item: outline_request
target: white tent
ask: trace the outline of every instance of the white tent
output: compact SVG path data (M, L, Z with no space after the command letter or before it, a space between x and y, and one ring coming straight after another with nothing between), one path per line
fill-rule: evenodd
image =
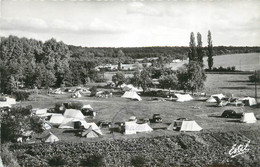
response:
M92 106L88 104L89 105L83 105L82 109L89 109L93 110Z
M6 101L0 101L0 107L11 107L11 105L16 104L16 100L14 98L6 97L5 98Z
M82 125L83 125L85 129L89 129L90 127L94 130L101 135L102 135L102 133L99 127L94 123L88 123L84 120L82 119L68 118L64 118L63 122L60 124L59 128L62 129L74 129L74 126L75 122L80 122L81 124Z
M123 88L124 91L128 91L141 92L142 90L143 89L139 89L135 87L131 84L127 84L129 85L125 85Z
M140 96L135 92L131 91L126 91L122 97L125 98L133 99L136 100L141 101L142 100Z
M54 135L54 134L50 132L44 139L45 142L50 142L51 143L59 141L58 137Z
M244 123L255 123L257 121L255 116L254 113L244 113L244 114L241 119L240 121Z
M42 125L44 130L46 130L51 129L51 125L47 122L43 122L43 124Z
M98 134L100 133L94 130L90 127L90 128L85 131L83 131L81 136L84 137L88 138L92 138L99 137L100 134Z
M185 119L182 123L180 131L199 131L203 129L193 120L194 121L185 121Z
M52 114L51 118L49 122L51 124L55 126L56 126L60 125L63 121L64 120L64 116L61 114Z
M175 94L176 97L177 95L177 100L175 101L182 102L189 101L193 99L189 94Z
M146 123L142 124L138 124L134 122L125 122L125 133L126 135L131 134L135 134L139 132L150 132L154 130Z
M85 117L80 110L72 109L66 109L63 115L65 116L63 117L69 118L84 119Z
M248 97L244 97L246 98L240 98L239 100L243 101L243 104L244 102L246 106L258 105L257 104L256 99L254 98Z
M215 94L210 96L210 98L205 102L209 102L212 103L217 102L215 98L213 97L218 97L220 100L226 96L222 94L222 93L220 94Z

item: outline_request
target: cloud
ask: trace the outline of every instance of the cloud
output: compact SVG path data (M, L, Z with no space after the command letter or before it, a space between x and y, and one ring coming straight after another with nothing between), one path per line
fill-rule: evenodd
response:
M89 22L84 23L80 22L74 22L57 19L52 20L48 21L42 19L34 18L2 18L0 19L1 27L0 27L2 31L19 31L37 33L53 32L58 33L86 33L84 34L91 33L99 33L103 34L118 33L129 31L129 29L114 21L112 21L108 23L98 18L95 18Z
M140 2L134 2L130 3L127 9L127 13L130 14L140 14L148 16L162 16L162 12L157 9L153 8L149 6L147 6Z

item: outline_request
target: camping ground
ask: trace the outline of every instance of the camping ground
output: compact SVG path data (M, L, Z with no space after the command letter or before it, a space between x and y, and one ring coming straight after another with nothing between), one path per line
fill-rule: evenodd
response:
M31 105L35 108L50 108L54 107L55 103L61 101L79 101L85 104L90 104L98 114L95 119L85 119L89 122L103 120L108 120L113 122L126 121L133 115L139 119L144 118L151 118L153 114L158 113L162 115L163 123L149 125L155 130L150 133L141 133L133 135L125 135L115 132L111 134L109 130L101 129L104 135L100 138L88 139L75 136L74 133L66 133L64 129L52 128L50 131L54 133L61 141L57 144L48 145L44 144L37 144L29 147L24 150L22 146L14 146L14 152L22 165L46 165L48 157L50 153L50 149L67 150L66 154L61 151L56 155L70 155L76 159L70 158L69 165L79 165L81 159L94 154L102 155L108 167L121 164L130 165L131 157L145 155L149 166L162 164L166 165L183 164L194 166L202 166L216 164L231 164L237 166L259 166L260 159L259 152L259 133L260 121L253 124L240 123L239 119L223 118L219 117L225 109L229 109L242 110L246 112L253 112L259 120L260 116L259 108L246 106L242 107L235 107L231 106L223 107L216 107L214 103L210 103L195 100L187 102L161 101L152 101L150 97L146 97L142 96L143 101L134 101L122 98L120 97L123 93L119 93L110 98L84 97L76 99L69 98L70 94L56 95L49 95L41 94L31 96L32 101L21 102L20 105ZM205 89L208 96L215 93L222 93L228 96L234 95L242 97L247 95L254 96L254 85L247 81L249 76L247 75L207 74L207 79ZM196 121L203 129L201 132L181 132L165 130L165 128L177 118L188 118ZM228 155L228 151L231 149L233 144L243 144L250 139L250 151L233 159ZM44 147L43 154L38 155L37 150ZM31 149L32 153L20 155L22 153L30 152ZM73 147L80 147L78 151ZM141 148L137 148L138 142ZM78 156L84 153L84 157ZM106 147L105 151L101 147ZM112 144L113 148L109 148ZM195 157L192 159L187 157ZM147 144L150 147L146 148ZM205 158L210 159L206 161ZM28 160L27 162L23 158Z

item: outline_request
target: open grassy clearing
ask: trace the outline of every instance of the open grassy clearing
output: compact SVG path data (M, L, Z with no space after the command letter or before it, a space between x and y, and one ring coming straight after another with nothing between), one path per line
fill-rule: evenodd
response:
M115 138L130 138L144 136L152 136L171 135L178 134L179 132L157 129L166 127L175 119L182 117L193 119L202 127L204 132L213 131L229 131L252 130L257 130L260 126L260 122L253 124L243 124L234 119L218 118L224 110L237 107L228 106L226 107L215 107L214 104L195 100L193 101L181 103L182 102L166 101L151 101L151 97L142 97L143 100L139 102L121 98L121 94L116 94L111 98L84 97L76 99L70 98L70 93L60 95L33 95L32 99L36 101L28 101L19 103L22 105L31 105L35 108L53 108L56 102L64 101L79 101L85 104L90 104L98 113L95 119L85 119L89 122L97 122L100 120L109 120L113 123L121 121L127 121L129 117L134 115L138 118L151 118L153 114L160 113L163 119L163 123L159 124L151 124L151 127L155 129L154 133L146 134L139 134L128 136L118 133L111 134L108 129L101 129L105 135L99 140ZM206 91L207 95L215 93L222 93L228 95L234 94L234 96L247 96L245 95L254 96L254 85L248 81L248 75L227 75L207 74ZM79 142L92 140L94 139L84 139L77 137L72 133L63 133L64 130L53 128L51 130L62 140L66 141ZM260 114L259 109L245 106L245 107L240 108L246 112L254 112L256 116ZM242 87L244 89L238 89Z

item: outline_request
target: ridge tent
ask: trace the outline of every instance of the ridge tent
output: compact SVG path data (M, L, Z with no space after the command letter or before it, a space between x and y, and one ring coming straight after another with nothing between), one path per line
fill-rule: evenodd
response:
M247 106L257 105L256 99L254 98L249 97L245 97L245 98L238 99L241 100L244 104L245 102L246 107Z
M125 122L125 134L127 135L131 134L135 134L139 132L139 133L142 132L150 132L154 130L146 123L142 124L138 124L134 122Z
M51 143L59 141L58 137L53 134L54 133L49 132L49 133L44 139L43 137L44 142L50 142Z
M16 104L16 99L8 97L5 97L1 99L0 103L0 107L11 107L11 105Z
M175 95L177 98L176 102L177 101L178 102L182 102L189 101L193 99L189 94L175 94Z
M255 116L254 113L244 113L244 114L241 119L240 122L247 123L255 123L257 121Z
M38 115L43 115L47 114L47 108L43 108L45 109L36 109L36 110L35 114Z
M205 102L209 102L212 103L217 102L215 98L213 97L216 97L220 99L220 100L225 97L222 93L221 94L217 94L211 95L207 101Z
M62 122L58 128L63 129L74 129L75 123L76 122L81 121L79 122L84 121L86 120L81 120L73 118L67 118L65 117Z
M83 104L82 109L89 109L93 110L92 106L89 104L88 105L84 105Z
M203 129L193 120L194 121L188 121L184 120L182 123L180 130L181 131L199 131Z
M85 132L84 130L81 135L82 137L93 138L101 136L100 135L97 131L93 130L91 126L90 128L88 128Z
M47 130L51 129L51 125L47 122L43 122L42 124L42 128L45 130Z
M96 132L100 135L102 135L102 133L100 129L94 122L90 123L88 123L84 120L85 121L81 121L81 122L85 129L89 129L91 126L92 130L96 130L94 131Z
M65 117L61 114L52 114L51 118L49 122L51 124L54 126L58 126L63 122L64 118Z
M131 84L127 84L129 85L125 85L123 88L123 91L128 91L141 92L142 90L143 89L139 89L135 87Z
M140 96L135 92L131 91L126 91L123 96L120 97L136 100L141 101L142 100Z
M85 117L80 110L72 109L66 109L63 115L65 116L63 117L69 118L84 119Z

